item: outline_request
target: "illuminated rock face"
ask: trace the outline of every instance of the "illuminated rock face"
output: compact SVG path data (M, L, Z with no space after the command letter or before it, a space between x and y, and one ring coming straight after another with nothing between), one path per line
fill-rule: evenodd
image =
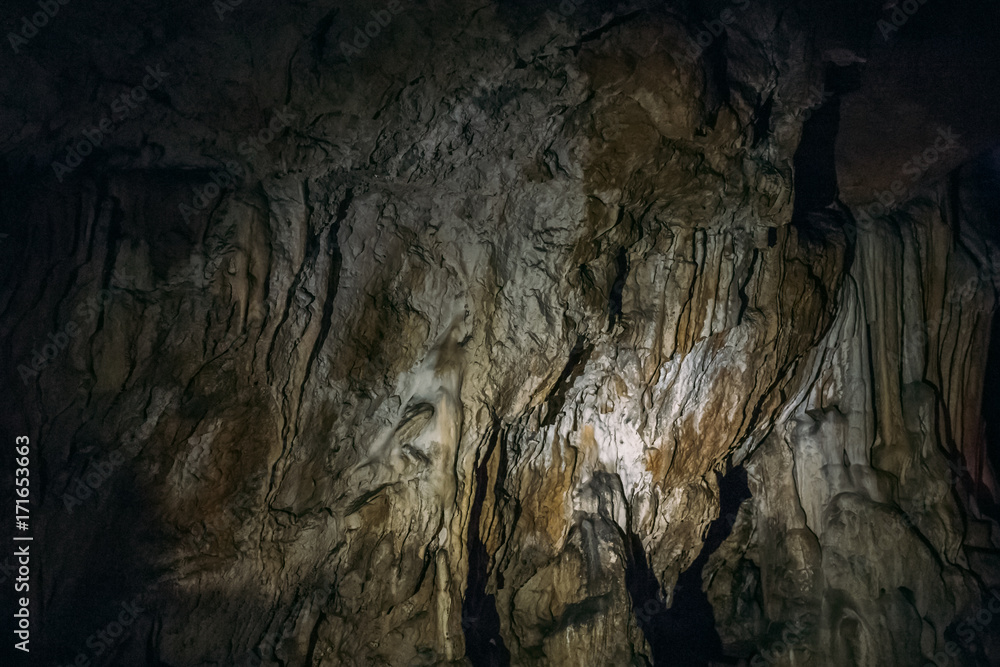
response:
M725 35L691 58L690 31L678 16L655 8L606 14L583 5L568 19L510 5L404 9L346 61L340 47L365 15L286 15L288 30L253 33L277 56L254 72L251 88L283 100L254 117L236 92L170 83L171 105L150 106L148 145L120 133L100 176L77 175L50 195L6 208L16 244L35 261L9 274L2 318L17 365L30 367L33 346L71 321L79 331L40 373L12 371L6 404L20 406L10 428L33 434L46 470L40 545L47 551L42 616L53 660L71 661L112 605L138 598L146 609L128 635L97 658L133 664L206 665L576 665L706 664L729 655L758 665L917 665L955 645L956 665L996 646L999 622L974 631L956 626L1000 583L1000 533L979 510L995 494L980 415L998 257L976 186L927 185L904 214L860 226L842 205L808 211L792 225L795 157L823 73L804 24L765 3L735 2ZM254 170L232 189L209 195L220 158L239 154ZM227 127L210 146L189 111L209 107L204 116ZM113 457L115 464L90 493L77 480ZM224 82L244 59L234 56L204 77ZM191 187L214 207L197 213ZM76 310L104 288L104 305Z
M907 217L858 236L855 262L840 294L838 316L824 339L805 360L810 378L763 445L745 461L754 499L743 507L728 541L710 559L706 581L724 640L736 646L753 644L768 632L775 664L793 664L796 656L813 664L918 664L945 647L939 634L961 611L975 610L981 594L996 586L993 574L977 581L997 540L996 526L960 509L993 494L994 482L983 456L981 435L968 427L977 424L990 319L996 301L992 289L964 295L948 287L973 279L965 250L953 250L950 227L942 219L943 208L929 204L912 206ZM948 649L968 661L972 641L961 630ZM996 629L989 628L974 639L989 646ZM794 641L780 644L783 629L792 628ZM982 250L971 231L968 247Z

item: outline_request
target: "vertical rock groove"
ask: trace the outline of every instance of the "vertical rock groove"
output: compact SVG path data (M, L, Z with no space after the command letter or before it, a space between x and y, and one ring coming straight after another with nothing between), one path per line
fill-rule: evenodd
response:
M483 505L489 485L489 469L491 457L495 456L496 444L502 440L501 428L496 424L475 475L475 489L468 526L469 573L462 605L462 623L466 644L466 653L474 667L506 667L510 665L510 655L500 633L500 624L495 603L495 596L487 592L487 588L491 558L480 536Z

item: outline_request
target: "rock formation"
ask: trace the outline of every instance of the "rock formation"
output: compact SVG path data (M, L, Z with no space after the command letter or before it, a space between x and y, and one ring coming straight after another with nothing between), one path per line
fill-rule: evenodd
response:
M773 0L705 4L575 0L540 5L515 1L394 3L305 2L285 7L226 2L60 8L50 28L3 56L3 255L4 433L29 435L33 444L35 657L62 666L82 655L96 665L924 665L986 665L1000 662L1000 624L990 603L1000 591L996 421L997 313L1000 268L998 127L974 98L952 130L939 100L904 118L893 158L867 159L859 138L890 121L861 104L893 73L913 73L897 56L967 31L983 17L925 5L853 1L848 9ZM106 630L129 604L141 610L117 635ZM882 36L898 8L907 19Z

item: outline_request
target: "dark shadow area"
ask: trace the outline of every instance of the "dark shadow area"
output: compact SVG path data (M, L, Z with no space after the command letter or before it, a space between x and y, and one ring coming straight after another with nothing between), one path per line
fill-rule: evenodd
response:
M32 574L32 590L54 590L53 600L41 600L32 643L33 664L79 664L82 655L92 667L127 665L160 665L157 627L167 594L157 583L163 573L153 565L153 554L170 541L155 510L157 504L147 491L136 485L128 469L134 461L127 461L121 468L109 472L104 482L88 496L80 492L86 487L78 482L68 486L61 498L77 495L69 511L65 506L49 504L43 508L32 549L38 549ZM73 477L80 479L97 479L107 456L97 456ZM72 547L79 557L64 564L64 550ZM59 564L47 569L46 563Z
M683 665L692 667L713 664L738 664L738 660L723 655L721 640L715 627L714 613L702 586L702 571L710 556L731 533L736 514L742 502L751 497L744 467L735 467L723 476L717 474L720 492L720 515L708 528L702 550L689 568L680 575L674 589L672 606L668 608L664 606L660 585L648 562L640 540L631 532L626 543L628 561L626 565L626 583L639 624L652 651L654 665Z
M823 208L833 202L837 195L837 180L834 153L840 115L840 96L835 92L831 98L814 111L810 118L803 123L802 137L793 161L795 175L794 186L795 198L792 223L799 228L806 223L806 215L810 212Z
M462 626L465 637L467 656L474 667L498 667L510 665L510 654L503 641L500 631L500 621L496 606L495 596L486 592L490 557L480 536L480 520L488 482L488 467L491 456L499 441L501 432L499 424L495 424L486 452L476 470L476 489L468 527L469 567L466 592L462 608Z
M753 135L752 146L756 147L762 143L770 136L771 120L774 99L772 95L763 102L756 111L753 121ZM769 244L770 242L770 233L769 235Z
M983 389L982 412L985 424L985 445L989 462L994 472L1000 470L1000 309L994 313ZM1000 521L1000 505L992 498L980 498L980 506L995 520Z
M956 236L956 243L968 247L966 237L980 238L1000 249L1000 147L993 147L970 160L952 174L949 180L950 223ZM994 475L1000 470L1000 310L993 314L984 378L981 412L984 423L983 444L988 463ZM1000 273L1000 266L989 266L989 258L969 250L977 263L977 276L962 284L954 286L951 300L964 308L966 299L972 298L976 292L989 292L995 275ZM969 482L973 489L980 509L993 520L1000 521L1000 505L987 485L975 481L970 477Z
M608 331L610 332L621 318L622 312L622 302L624 286L628 275L629 267L627 252L625 248L620 248L616 258L616 276L611 288L609 296L609 318Z
M842 96L858 88L860 84L860 70L857 64L842 67L828 62L825 78L824 90L829 99L819 106L803 124L801 140L793 159L795 196L792 219L792 224L803 238L821 244L831 229L838 224L835 216L826 215L824 210L836 203L839 193L836 166L835 148L840 125L840 113Z
M548 426L554 424L557 417L561 411L565 400L565 396L574 379L582 373L590 354L593 349L593 345L587 343L585 336L579 335L570 353L566 364L546 398L546 413L544 418L541 422L541 426Z
M952 664L974 667L994 667L998 664L996 658L997 649L1000 645L1000 626L991 610L991 603L994 609L1000 600L1000 591L994 589L983 592L979 599L968 606L944 630L945 640L954 645L953 651L957 653ZM988 622L986 614L991 615Z

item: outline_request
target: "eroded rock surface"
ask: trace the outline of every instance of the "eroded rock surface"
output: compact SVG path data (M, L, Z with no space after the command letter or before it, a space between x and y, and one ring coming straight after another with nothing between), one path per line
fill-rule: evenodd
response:
M40 474L38 539L45 563L37 602L46 658L69 662L81 651L106 664L231 665L649 664L918 665L957 644L956 664L986 664L1000 656L995 626L966 639L958 624L1000 585L994 482L983 424L983 391L1000 260L988 159L923 186L903 211L863 224L837 200L792 219L802 126L829 99L815 96L833 67L855 67L860 17L812 42L817 15L784 3L737 3L699 8L595 4L549 7L496 3L403 4L357 54L343 47L381 6L238 7L212 28L174 8L96 57L91 81L42 45L3 77L12 88L36 69L40 78L8 104L5 276L1 320L9 359L5 423L35 441ZM149 62L166 62L170 83L61 184L47 166L122 86L110 63L126 54L144 56L120 71L129 88ZM128 634L97 656L84 643L119 602L139 597L145 610ZM31 357L71 323L79 331L38 371ZM726 29L694 56L691 40L723 11ZM209 197L206 185L233 160L245 174ZM112 459L112 470L89 492L80 480ZM77 107L57 85L72 78ZM217 21L208 4L187 8ZM86 48L84 23L71 47Z

